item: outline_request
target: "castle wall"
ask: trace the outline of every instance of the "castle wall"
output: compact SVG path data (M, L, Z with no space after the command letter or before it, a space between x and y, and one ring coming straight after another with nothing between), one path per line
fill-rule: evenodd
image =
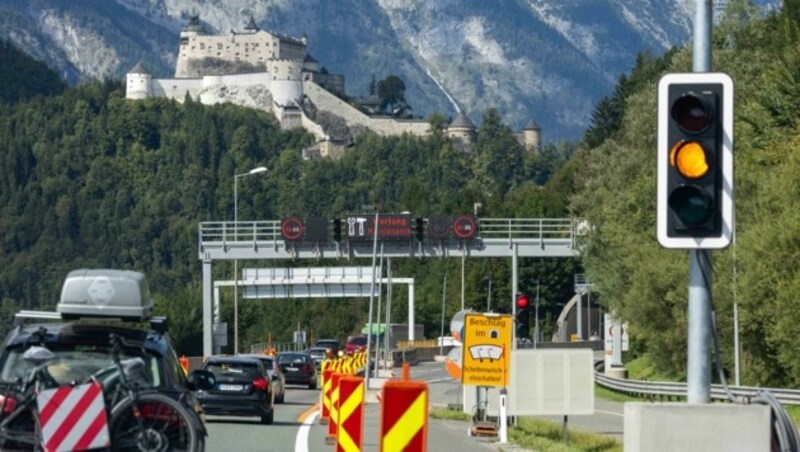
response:
M301 110L301 124L304 129L310 132L314 136L317 141L319 141L327 139L327 135L322 127L318 124L312 120Z
M349 126L358 125L368 128L380 135L398 135L406 132L415 135L426 135L430 129L428 121L412 120L397 120L393 118L371 118L322 88L313 82L307 80L303 82L303 93L315 104L318 109L330 111L343 118Z
M153 79L151 86L151 95L155 97L165 97L182 102L187 93L193 98L197 98L202 88L202 79Z

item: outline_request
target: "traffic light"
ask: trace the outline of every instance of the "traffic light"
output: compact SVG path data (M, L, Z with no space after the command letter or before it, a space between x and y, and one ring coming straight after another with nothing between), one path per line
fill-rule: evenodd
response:
M419 218L419 217L414 219L414 233L416 240L420 241L420 242L424 240L425 233L424 224L424 218Z
M528 338L530 331L530 299L525 293L518 293L516 297L516 335L517 339Z
M341 219L338 219L338 218L333 220L333 237L335 241L340 242L342 239L342 223Z
M658 114L658 185L657 234L659 243L666 248L701 249L724 248L730 244L733 230L733 83L726 73L675 73L666 75L659 81Z

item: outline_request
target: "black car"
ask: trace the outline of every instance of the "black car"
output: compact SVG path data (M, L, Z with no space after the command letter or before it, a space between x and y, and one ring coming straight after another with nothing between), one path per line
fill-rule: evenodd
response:
M252 358L259 359L264 365L269 375L274 393L274 399L276 403L281 404L285 402L285 378L281 370L277 365L275 357L271 355L259 354L239 354L238 357Z
M0 393L12 386L20 377L24 378L29 370L22 358L23 353L32 345L44 346L58 357L58 362L47 367L46 372L53 386L84 381L98 371L113 365L113 360L109 335L113 333L121 337L126 344L121 353L121 359L137 357L144 359L145 367L137 376L136 381L141 386L154 389L181 402L196 414L194 421L195 427L205 439L206 433L201 406L193 391L193 385L187 379L182 369L167 332L155 329L147 330L120 325L71 323L58 322L50 323L26 323L23 319L10 331L5 339L0 357ZM105 387L113 387L115 381L101 381Z
M296 384L305 385L310 389L316 389L317 385L317 374L313 358L308 353L296 352L284 352L277 355L277 363L284 376L285 380L287 384Z
M324 348L330 350L334 357L337 356L338 352L341 348L340 342L335 339L319 339L314 343L314 348Z
M316 371L321 372L321 364L323 360L327 359L326 355L327 349L323 347L313 347L306 350L305 353L308 353L311 357L314 363Z
M244 416L260 416L262 424L272 424L274 417L274 394L268 373L261 361L256 358L250 358L223 356L212 356L205 362L202 369L211 372L215 377L216 383L213 389L198 391L198 398L206 413L210 414Z

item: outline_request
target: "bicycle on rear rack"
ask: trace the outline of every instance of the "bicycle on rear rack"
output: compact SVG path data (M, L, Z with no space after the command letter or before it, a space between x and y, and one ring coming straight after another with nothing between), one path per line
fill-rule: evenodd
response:
M122 337L111 333L109 339L114 364L97 371L81 384L74 382L68 385L55 385L45 369L58 361L57 356L43 346L32 346L24 352L22 359L32 369L25 378L8 385L0 401L0 450L77 450L92 447L105 447L112 451L132 451L151 452L184 451L194 452L202 450L201 422L198 416L176 400L153 389L141 389L141 375L146 375L145 362L139 357L119 359L124 347L129 346ZM81 402L80 416L93 408L96 412L76 435L69 433L76 426L75 415L69 412ZM78 396L70 398L70 394L78 392L84 388L89 389L80 395L82 401L74 402ZM92 389L100 396L91 399ZM213 381L204 383L213 385Z

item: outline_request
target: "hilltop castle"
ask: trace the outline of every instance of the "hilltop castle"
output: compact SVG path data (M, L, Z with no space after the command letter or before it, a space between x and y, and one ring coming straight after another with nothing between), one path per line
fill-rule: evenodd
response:
M126 74L126 99L143 99L151 97L165 97L181 101L188 95L205 104L229 102L273 112L284 129L303 127L316 137L318 144L304 151L304 157L339 157L354 135L366 128L384 136L406 133L426 135L430 125L424 120L403 120L392 117L367 115L335 95L345 93L345 79L343 75L329 74L308 52L307 37L288 37L261 30L252 17L243 31L224 34L205 34L197 16L192 16L180 34L180 44L174 79L155 79L140 62ZM448 129L448 135L468 146L475 140L475 126L465 115L459 114ZM533 132L527 129L517 136L523 145L538 150L540 146L538 125Z

